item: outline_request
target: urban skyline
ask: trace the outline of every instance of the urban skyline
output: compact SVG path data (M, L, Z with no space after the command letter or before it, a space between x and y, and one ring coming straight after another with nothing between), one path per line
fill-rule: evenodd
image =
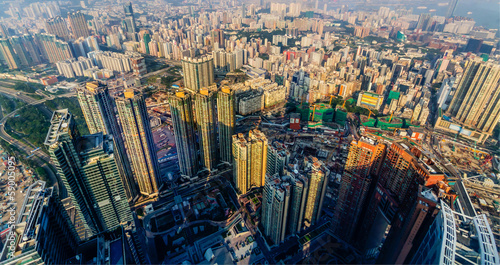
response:
M500 230L500 44L498 29L485 27L495 16L490 2L471 6L468 0L453 0L437 3L402 1L272 1L268 0L232 1L190 0L180 3L163 1L104 1L0 2L0 92L0 189L5 195L0 197L0 264L363 264L499 264ZM478 6L484 9L483 18L477 15Z

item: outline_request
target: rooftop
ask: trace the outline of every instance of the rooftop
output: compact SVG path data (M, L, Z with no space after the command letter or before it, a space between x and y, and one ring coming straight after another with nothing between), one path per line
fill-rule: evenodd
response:
M63 109L61 110L56 110L53 114L50 122L51 124L47 135L44 144L49 146L57 142L59 138L60 135L68 133L69 127L69 125L72 119L72 117L71 113L69 113L68 109Z

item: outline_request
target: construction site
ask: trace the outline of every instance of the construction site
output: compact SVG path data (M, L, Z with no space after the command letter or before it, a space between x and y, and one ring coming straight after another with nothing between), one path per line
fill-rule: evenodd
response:
M447 159L458 168L464 172L470 175L485 174L493 174L492 157L489 153L479 150L473 146L466 146L460 143L444 139L439 142L439 150L442 156Z

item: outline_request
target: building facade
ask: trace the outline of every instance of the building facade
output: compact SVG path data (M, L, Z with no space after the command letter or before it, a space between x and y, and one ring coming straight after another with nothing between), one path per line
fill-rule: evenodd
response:
M87 22L83 13L82 13L78 11L77 12L73 12L68 14L68 20L72 31L72 35L74 39L77 39L81 37L85 38L89 36L90 36L90 32L88 28Z
M446 111L445 115L439 114L435 126L437 128L456 133L458 133L462 136L480 142L484 142L492 133L500 117L500 82L500 66L495 64L472 61L468 61L449 107Z
M235 124L235 99L234 90L230 87L224 86L217 92L217 114L219 145L219 158L221 162L229 163L233 163L231 145L232 147L232 135L234 134Z
M341 185L334 215L332 228L337 235L344 240L350 242L354 234L356 228L371 187L377 174L385 154L385 145L374 141L368 138L363 138L358 141L352 141L350 147L347 159L341 181Z
M117 116L115 112L115 103L113 99L110 95L107 86L94 82L87 82L84 86L77 88L77 97L88 128L90 133L93 134L101 132L107 135L112 135L115 148L114 153L127 198L131 202L138 194L138 189L136 181L133 174L122 135L122 130L118 123Z
M159 172L159 168L157 156L149 121L149 117L142 93L137 93L132 89L127 89L123 94L115 98L118 114L121 124L125 142L125 146L135 180L138 184L140 194L151 197L158 195L158 183L160 179Z
M201 88L210 86L210 85L214 84L214 67L213 58L210 56L199 58L189 58L185 57L182 61L182 65L184 76L184 84L185 88L193 92L197 93Z
M249 131L248 137L246 137L241 133L233 136L232 147L233 145L233 169L234 181L238 190L243 194L248 192L253 187L262 187L265 182L265 175L267 167L267 139L263 133L257 130Z
M262 216L261 221L264 228L264 232L271 240L274 244L278 244L285 239L287 224L291 191L291 187L287 182L282 182L280 177L277 175L273 176L267 175L266 183L264 186L262 201Z
M217 165L218 161L216 130L216 95L217 93L215 84L209 88L201 88L199 93L194 94L194 113L199 140L201 159L202 166L209 171L214 170Z
M175 139L177 148L180 171L184 176L195 176L199 169L198 164L197 145L195 131L195 126L193 112L193 98L189 93L183 92L177 92L169 96L170 109L172 118L172 122L175 134Z

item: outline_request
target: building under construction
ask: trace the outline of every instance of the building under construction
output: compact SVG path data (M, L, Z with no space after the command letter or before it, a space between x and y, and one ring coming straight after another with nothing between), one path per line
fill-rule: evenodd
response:
M378 120L376 127L385 130L389 130L393 128L402 128L404 123L404 120L400 118L391 116L388 116L384 117L380 117Z
M360 123L364 126L371 127L375 127L377 122L376 118L372 118L365 115L360 115Z

